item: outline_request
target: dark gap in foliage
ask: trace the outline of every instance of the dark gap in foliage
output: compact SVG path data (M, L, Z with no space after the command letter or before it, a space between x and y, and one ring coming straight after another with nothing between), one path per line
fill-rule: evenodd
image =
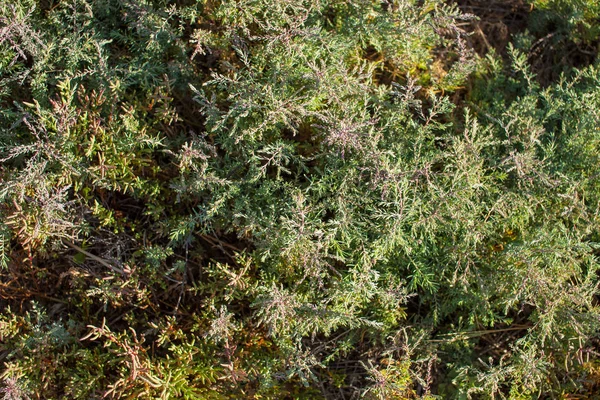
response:
M484 56L492 49L505 57L507 56L506 49L507 44L512 40L514 35L522 32L527 28L528 22L528 16L531 9L530 5L524 0L452 0L450 3L456 4L462 12L476 15L479 19L470 22L472 35L468 37L469 44L480 56Z
M549 84L558 80L562 74L570 74L573 68L580 69L592 64L597 60L600 40L596 40L584 43L577 43L564 36L553 40L553 37L556 32L552 29L548 29L549 34L535 41L528 54L532 69L543 86L548 86Z
M533 4L528 4L525 0L494 1L466 0L452 0L462 11L476 15L478 19L470 23L473 34L468 39L470 46L481 56L485 56L492 49L506 61L508 60L507 46L509 42L529 41L526 49L529 62L538 82L544 87L554 82L564 73L569 74L573 68L583 68L594 63L597 59L600 42L600 38L574 41L566 25L569 18L568 14L555 14L551 11L535 9ZM519 35L524 35L527 31L531 38L524 39Z

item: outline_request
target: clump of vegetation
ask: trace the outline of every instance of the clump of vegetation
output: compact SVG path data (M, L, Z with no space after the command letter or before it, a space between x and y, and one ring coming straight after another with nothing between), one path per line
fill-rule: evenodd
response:
M478 17L459 5L440 1L295 0L185 1L155 0L19 0L0 5L0 303L5 307L0 316L0 386L5 399L111 398L276 399L548 398L592 395L600 386L598 279L600 236L599 130L600 74L593 56L578 64L545 57L553 72L546 75L533 60L541 33L564 37L559 42L593 46L597 38L595 2L535 1L527 18L531 29L514 35L501 57L491 47L473 49L470 29ZM547 22L566 10L572 17L556 31Z

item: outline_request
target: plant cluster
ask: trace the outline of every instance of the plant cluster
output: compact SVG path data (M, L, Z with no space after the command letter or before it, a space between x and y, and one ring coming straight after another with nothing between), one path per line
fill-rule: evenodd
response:
M594 395L600 388L598 279L600 248L600 73L594 55L573 63L560 60L555 49L575 43L581 53L598 46L598 8L593 0L532 1L528 29L516 35L503 54L475 52L468 28L478 17L442 0L16 0L0 4L0 314L0 389L5 399L183 398L188 399L316 399L551 398Z

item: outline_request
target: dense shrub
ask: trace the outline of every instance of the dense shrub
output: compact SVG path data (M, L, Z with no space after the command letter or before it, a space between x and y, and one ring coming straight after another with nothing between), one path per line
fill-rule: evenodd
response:
M468 46L467 22L477 18L441 1L294 0L200 1L136 0L19 0L0 5L0 217L1 284L0 351L4 398L233 398L526 398L592 395L600 386L598 347L599 150L600 71L594 66L555 65L566 71L558 80L541 83L531 67L532 33L522 33L508 48L506 61L492 53L480 58ZM567 8L577 19L559 32L574 41L594 42L594 2L536 2L530 26Z

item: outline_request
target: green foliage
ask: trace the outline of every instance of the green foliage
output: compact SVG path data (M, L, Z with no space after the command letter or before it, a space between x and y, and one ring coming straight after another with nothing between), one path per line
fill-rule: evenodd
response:
M598 387L598 270L600 185L598 181L599 145L600 72L594 64L578 69L556 64L569 73L542 85L530 57L533 37L524 32L508 48L506 61L491 54L478 59L469 48L465 22L476 18L440 1L296 0L199 1L68 0L41 2L22 0L0 5L0 240L0 298L10 307L0 314L0 348L4 398L184 398L191 399L292 398L534 398L592 394ZM537 2L530 26L562 10L571 14L569 25L556 33L587 46L596 40L593 3Z

